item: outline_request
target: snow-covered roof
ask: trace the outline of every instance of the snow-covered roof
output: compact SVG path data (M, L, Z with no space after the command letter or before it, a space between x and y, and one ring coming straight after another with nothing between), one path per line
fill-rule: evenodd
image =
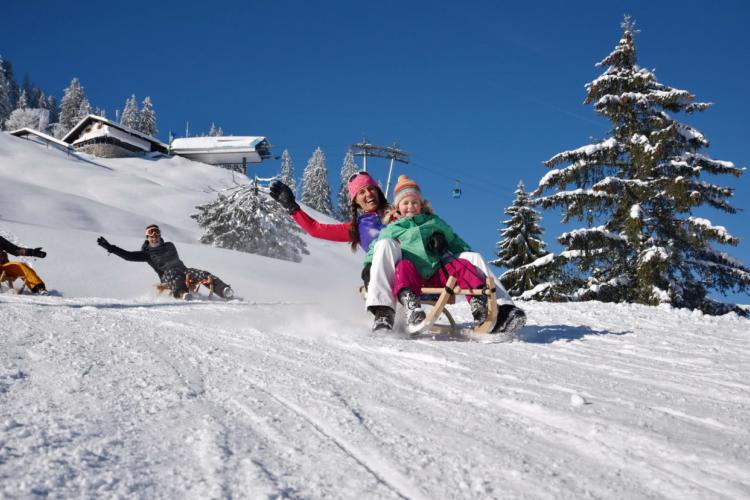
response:
M273 158L270 150L271 146L265 137L261 136L209 136L205 137L180 138L172 140L171 149L172 153L197 161L215 165L228 164L241 164L260 163L266 159Z
M66 143L71 144L85 131L87 126L93 122L99 122L105 124L110 127L120 130L149 142L158 150L165 152L168 150L168 146L154 137L131 128L112 121L106 118L97 115L89 114L78 122L62 139Z
M268 146L266 138L261 136L207 136L203 137L177 138L173 140L171 146L172 150L178 154L181 151L193 153L222 151L223 152L234 152L239 150L250 151L255 151L259 149L263 146Z
M19 129L9 132L9 134L17 137L21 137L29 135L33 135L38 137L44 140L44 141L56 144L65 148L70 148L70 145L54 137L34 129L27 127Z

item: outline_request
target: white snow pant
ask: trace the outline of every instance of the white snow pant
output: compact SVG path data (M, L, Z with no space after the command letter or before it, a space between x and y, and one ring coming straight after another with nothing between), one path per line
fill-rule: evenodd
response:
M376 242L375 244L370 272L370 280L367 292L366 306L388 306L395 310L397 303L392 293L392 286L395 273L395 265L402 257L400 245L395 239L384 239ZM457 257L465 259L479 269L487 276L492 276L496 285L497 303L502 304L513 304L511 297L491 272L479 253L473 252L463 252Z

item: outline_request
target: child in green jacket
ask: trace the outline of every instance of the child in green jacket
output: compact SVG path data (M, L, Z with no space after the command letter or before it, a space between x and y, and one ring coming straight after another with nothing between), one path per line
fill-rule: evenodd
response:
M402 259L396 264L392 290L393 294L407 310L407 321L409 325L416 325L426 318L419 299L422 287L443 287L451 275L456 277L458 287L475 289L484 287L486 278L483 273L465 259L453 257L463 252L470 251L470 247L455 233L447 223L433 213L426 200L422 199L420 187L412 180L403 175L398 178L394 191L393 211L386 214L386 227L380 231L379 239L393 239L398 241L401 247ZM471 296L469 301L473 317L477 324L484 322L487 316L487 296ZM365 264L371 262L373 245L365 258Z

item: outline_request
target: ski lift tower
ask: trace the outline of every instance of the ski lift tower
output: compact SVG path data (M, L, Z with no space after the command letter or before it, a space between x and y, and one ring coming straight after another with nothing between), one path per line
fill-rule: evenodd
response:
M354 156L363 156L363 170L367 172L367 157L373 157L390 159L386 187L384 194L388 197L388 193L390 189L393 165L397 161L405 164L409 163L408 153L399 149L396 142L392 146L386 147L373 145L367 142L366 138L363 138L361 143L351 145L354 151Z

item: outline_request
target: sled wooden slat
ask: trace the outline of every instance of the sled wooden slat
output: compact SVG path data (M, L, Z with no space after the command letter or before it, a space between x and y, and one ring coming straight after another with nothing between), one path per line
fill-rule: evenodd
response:
M21 279L11 276L7 275L5 271L1 271L0 274L0 291L2 291L2 286L4 282L8 286L8 291L13 292L19 294L23 293L23 292L26 287L26 282L22 278L22 285L17 291L14 287L14 283L16 279Z

